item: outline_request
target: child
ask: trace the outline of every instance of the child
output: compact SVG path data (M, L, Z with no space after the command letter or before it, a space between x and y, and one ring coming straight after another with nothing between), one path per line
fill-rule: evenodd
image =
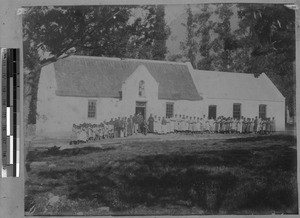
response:
M166 134L167 132L167 120L166 122L165 117L163 117L161 123L161 130L162 134Z
M276 126L275 119L273 116L271 123L271 131L273 134L276 130Z

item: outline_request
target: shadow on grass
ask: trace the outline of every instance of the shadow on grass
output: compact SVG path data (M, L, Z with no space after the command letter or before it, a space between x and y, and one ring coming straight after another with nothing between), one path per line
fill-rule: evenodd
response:
M287 146L275 145L279 139L294 143L294 139L289 136L285 138L270 136L274 143L267 147L261 147L221 150L207 150L190 153L176 153L156 155L140 156L130 160L113 160L107 165L99 165L93 168L73 170L49 170L40 172L37 176L41 179L56 179L67 184L65 193L71 200L85 199L89 201L96 200L99 205L106 206L115 211L126 214L127 210L138 207L167 208L172 205L187 208L199 207L207 214L234 214L271 213L275 211L279 213L298 213L297 175L296 171L297 161L296 150ZM94 148L87 148L77 153L82 154L102 151ZM230 143L240 143L239 139ZM269 135L261 138L268 140ZM262 141L259 136L256 141Z
M95 198L104 205L108 206L113 210L118 211L132 208L143 205L147 207L154 206L165 207L169 205L179 205L189 207L197 206L210 211L218 211L227 192L232 190L237 180L235 176L227 172L214 175L205 170L201 170L192 168L187 170L176 171L176 168L168 172L162 173L162 169L158 169L157 173L154 171L149 171L141 175L142 167L134 170L130 169L119 171L117 176L113 173L107 174L95 169L82 172L80 172L75 185L69 187L70 198L74 199L79 198L87 198L91 200ZM89 180L86 178L94 178Z
M116 211L120 211L140 206L165 208L170 205L177 205L187 207L198 207L202 209L208 214L217 214L221 211L234 214L242 210L261 211L280 211L286 213L290 211L297 213L297 187L295 178L296 172L295 164L292 157L296 151L292 149L284 155L277 154L281 152L274 146L276 152L270 153L272 161L264 160L270 151L266 149L257 149L258 154L253 156L252 152L243 150L213 151L197 153L190 155L154 155L138 158L130 162L124 162L115 168L97 168L79 172L75 183L69 188L70 198L97 198L99 202ZM214 170L214 167L223 167L224 170ZM237 166L238 171L230 169ZM206 169L200 168L204 166L208 167ZM289 163L283 168L284 163Z
M296 144L296 136L292 135L253 135L253 137L244 137L238 138L226 139L226 142L249 142L251 141L256 142L266 140L270 140L274 141L283 140L289 143L290 143L291 146L295 146Z
M56 146L52 147L47 149L49 150L45 151L41 151L37 150L29 151L27 155L26 160L27 162L36 161L37 161L45 157L56 156L63 156L61 157L73 156L89 154L93 152L95 153L98 152L102 152L110 150L114 150L117 148L111 147L104 148L96 147L87 147L68 149L60 150L60 148Z

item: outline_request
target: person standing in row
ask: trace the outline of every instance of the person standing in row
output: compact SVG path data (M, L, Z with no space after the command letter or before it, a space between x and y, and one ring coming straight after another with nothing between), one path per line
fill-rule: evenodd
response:
M131 116L127 118L127 135L130 136L132 135L133 124L132 119L132 115L129 115Z
M273 116L271 123L271 131L273 134L276 130L276 126L275 119Z
M166 134L167 132L167 120L166 122L165 117L162 117L161 126L161 132L162 134Z
M157 134L161 134L162 132L162 121L160 116L158 117L157 128Z
M257 128L256 132L259 133L262 129L262 124L261 120L262 122L261 118L258 118L257 124Z
M166 122L166 133L170 133L170 124L171 126L170 122L170 118L167 117L165 118Z
M119 125L119 137L122 138L124 137L124 131L125 127L124 118L120 118Z
M177 120L177 130L178 132L182 131L181 127L182 127L181 121L182 123L182 118L180 114Z
M112 117L111 119L108 123L109 133L109 138L113 138L114 136L114 122ZM99 127L98 130L97 132L99 132Z
M175 114L174 121L174 131L175 133L179 131L179 127L178 129L179 125L178 122L179 124L179 118L177 118L177 114Z
M146 119L145 118L142 124L142 133L145 135L147 135L148 131L148 124Z
M200 120L198 116L195 124L195 130L196 132L200 132Z
M196 125L197 119L196 121L196 116L194 116L192 120L192 133L195 133L196 131Z
M117 124L118 124L117 118L115 118L113 122L114 130L114 138L117 138L118 136Z
M190 132L191 134L192 130L192 117L189 117L188 121L187 119L188 128L188 132Z
M186 116L182 115L180 121L180 131L183 131L181 132L185 131L185 117Z
M257 133L258 123L257 115L254 120L253 131L255 133Z
M173 115L172 117L171 115L170 122L170 132L173 133L175 132L175 128L176 120Z
M266 134L271 132L271 122L270 118L267 118L266 121Z
M158 132L158 119L157 115L154 115L154 119L153 128L154 133L157 134Z
M148 127L149 133L153 133L154 131L154 119L151 113L150 116L148 119Z
M128 135L128 126L127 117L124 117L124 137L127 137Z

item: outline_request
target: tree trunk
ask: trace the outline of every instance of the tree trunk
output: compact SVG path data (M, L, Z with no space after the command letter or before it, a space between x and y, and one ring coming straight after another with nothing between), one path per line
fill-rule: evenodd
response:
M36 124L37 112L37 103L38 87L40 78L41 68L39 67L32 72L34 76L32 85L31 86L30 94L31 96L29 106L28 123L29 124Z

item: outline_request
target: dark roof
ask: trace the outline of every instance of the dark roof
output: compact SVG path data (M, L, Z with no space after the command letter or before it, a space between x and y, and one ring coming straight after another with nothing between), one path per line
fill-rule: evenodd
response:
M54 63L55 74L57 83L57 95L64 96L100 97L110 97L115 98L119 97L119 93L122 89L122 84L136 69L139 65L144 65L159 84L158 97L159 99L180 100L202 100L196 88L188 68L186 64L172 62L132 59L105 58L101 57L77 56L72 56L60 60Z
M257 78L252 74L238 73L226 72L210 71L198 70L194 70L190 72L194 80L199 93L203 93L205 97L209 98L218 99L230 99L241 100L280 101L286 100L280 92L267 76L267 75L263 73Z

